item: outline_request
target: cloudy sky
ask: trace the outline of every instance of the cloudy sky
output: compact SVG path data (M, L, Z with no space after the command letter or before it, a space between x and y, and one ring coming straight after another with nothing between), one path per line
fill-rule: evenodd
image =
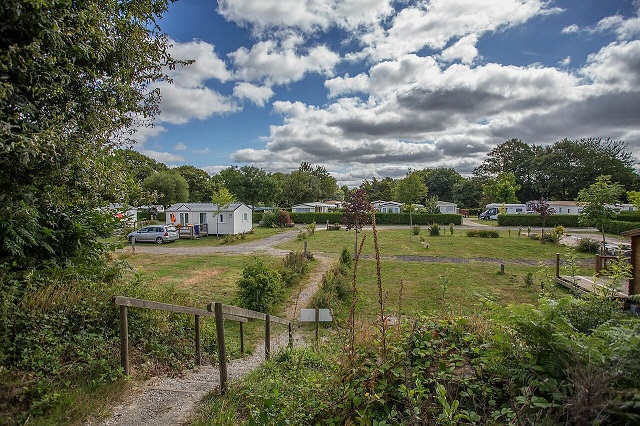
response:
M220 0L183 0L173 3L159 24L172 40L174 58L195 60L194 64L171 71L174 84L156 83L162 94L161 112L154 128L138 131L135 149L169 165L192 164L213 174L227 166L251 164L272 171L291 171L303 161L325 166L342 184L357 185L366 177L402 177L409 168L452 167L467 175L493 147L512 137L543 146L564 138L600 137L624 140L640 159L640 1L622 0Z

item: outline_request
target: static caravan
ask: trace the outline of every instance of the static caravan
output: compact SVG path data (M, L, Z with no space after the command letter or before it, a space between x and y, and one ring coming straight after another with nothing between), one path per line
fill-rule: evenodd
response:
M193 226L198 225L199 230L208 235L225 235L229 234L233 235L249 232L252 228L252 211L248 206L243 203L232 203L228 206L218 211L218 206L211 203L177 203L166 209L166 223L175 225L179 224L183 226Z
M486 210L480 214L479 218L487 220L491 219L496 221L499 213L500 215L500 209L504 207L506 209L505 214L526 214L526 204L512 204L492 203L487 205L486 206Z

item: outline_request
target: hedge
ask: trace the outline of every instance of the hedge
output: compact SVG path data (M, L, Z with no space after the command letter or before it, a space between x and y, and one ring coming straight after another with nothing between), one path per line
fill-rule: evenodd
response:
M619 235L623 232L629 231L631 230L640 228L640 224L637 222L624 221L616 220L608 220L603 222L604 231L606 233L614 234ZM602 233L603 230L599 229Z
M541 216L537 214L500 214L498 217L498 225L505 226L542 226ZM546 227L554 227L558 225L561 225L565 227L582 227L583 225L578 222L579 215L561 214L554 214L548 218L545 224Z
M630 222L640 222L640 212L621 212L621 213L617 215L615 220L619 221Z
M151 216L149 212L147 211L138 211L137 214L137 220L140 221L147 221L151 220ZM166 212L159 212L156 217L156 221L161 222L165 222L166 220Z
M332 213L291 213L291 218L294 223L308 224L314 222L320 226L329 221L330 224L337 223L342 223L343 212L336 212ZM413 214L412 217L414 225L428 225L434 223L445 225L453 224L458 225L462 225L462 216L458 214ZM376 213L376 223L380 225L410 225L410 217L409 213Z

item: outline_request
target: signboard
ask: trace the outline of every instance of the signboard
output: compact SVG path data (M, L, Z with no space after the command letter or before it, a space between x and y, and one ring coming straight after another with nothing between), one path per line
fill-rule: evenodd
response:
M316 309L302 309L298 321L303 322L316 322ZM318 322L331 322L333 319L331 313L329 309L318 309Z

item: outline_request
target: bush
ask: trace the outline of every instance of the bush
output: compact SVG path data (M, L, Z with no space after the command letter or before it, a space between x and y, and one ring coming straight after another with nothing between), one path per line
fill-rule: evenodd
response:
M542 227L541 215L536 214L500 214L498 217L498 225L503 226L527 226ZM546 227L553 227L559 225L566 227L583 227L583 225L578 222L579 215L559 214L555 214L548 217L545 224Z
M305 228L308 235L314 235L316 228L316 222L314 221L311 223L306 225Z
M637 212L622 212L618 214L615 218L615 220L619 221L632 222L640 222L640 212L635 211Z
M265 227L271 227L278 226L278 222L277 220L276 213L272 211L265 211L262 215L262 222Z
M420 233L421 227L418 225L413 225L412 228L412 234L415 235L419 235Z
M276 218L278 226L283 227L290 227L294 226L294 224L291 219L290 214L289 212L281 209L276 212Z
M281 274L285 286L291 286L297 282L308 272L309 263L303 252L289 252L284 259Z
M247 267L243 270L242 277L237 281L239 305L245 308L266 313L271 313L276 304L280 301L283 295L283 283L279 272L267 266L257 258L255 264Z
M349 268L351 268L352 264L352 256L350 252L347 247L344 247L341 253L339 261L341 265L343 265Z
M440 234L440 227L436 222L429 227L429 235L432 236L439 236Z
M588 238L583 238L579 240L577 248L578 252L587 253L597 254L600 245L598 241Z
M462 225L462 216L458 214L421 214L423 213L413 214L411 218L409 213L376 213L376 223L379 225L409 225L412 217L413 224L420 225L427 225L433 223L437 223L441 225L447 225L451 223L458 225ZM311 213L291 213L290 215L292 222L305 224L315 222L318 224L324 224L328 221L330 223L342 223L343 212L319 213L309 212Z
M485 230L474 229L467 231L466 235L469 237L494 238L498 238L499 236L499 232L494 230Z

